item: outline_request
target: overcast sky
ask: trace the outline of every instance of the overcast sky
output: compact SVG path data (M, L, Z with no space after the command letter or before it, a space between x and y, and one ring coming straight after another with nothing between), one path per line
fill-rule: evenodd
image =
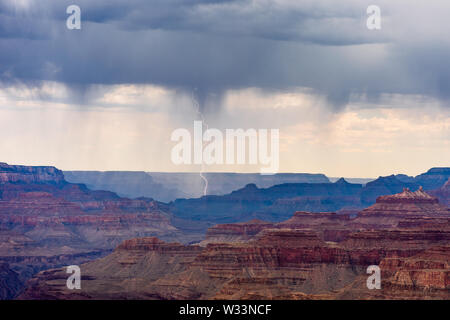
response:
M310 0L197 1L191 0L57 0L0 0L0 160L8 163L52 165L65 169L174 171L199 170L194 166L175 166L170 160L170 133L179 126L190 129L199 115L191 100L193 95L200 103L200 107L209 125L218 128L276 128L280 130L280 172L321 172L332 176L373 177L395 173L418 174L433 166L450 166L450 2L443 0L420 1ZM381 30L368 30L366 9L371 3L381 7ZM81 9L81 30L68 30L66 7L76 3ZM213 166L206 169L213 171L260 171L253 166Z

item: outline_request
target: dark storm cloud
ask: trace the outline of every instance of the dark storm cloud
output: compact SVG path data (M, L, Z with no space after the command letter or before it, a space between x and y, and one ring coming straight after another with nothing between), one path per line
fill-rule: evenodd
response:
M380 4L386 22L381 31L369 31L366 27L366 11L369 1L337 1L327 0L305 1L225 1L141 0L17 1L0 0L0 80L4 82L18 82L34 84L42 80L60 81L68 85L82 102L91 84L148 83L193 91L203 107L209 99L216 104L227 89L254 87L275 90L300 86L309 87L328 97L334 106L344 105L352 94L364 94L370 99L376 99L380 93L408 93L432 95L441 98L450 98L450 71L446 58L450 52L447 39L428 39L427 34L406 35L401 32L412 23L399 7L392 7L387 1ZM78 4L82 11L82 30L67 30L65 25L67 5ZM440 28L449 30L448 23L422 12L422 23L427 29L429 24L440 23ZM449 9L443 0L441 9Z

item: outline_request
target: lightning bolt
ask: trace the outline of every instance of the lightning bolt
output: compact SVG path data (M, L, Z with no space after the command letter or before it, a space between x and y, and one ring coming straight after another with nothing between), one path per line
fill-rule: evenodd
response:
M203 113L201 111L200 105L198 101L195 97L194 93L193 91L191 96L193 104L196 108L198 115L199 115L202 122L202 125L205 125L206 129L208 129L208 125L205 120ZM205 196L207 195L208 185L208 181L206 177L204 176L205 168L204 163L202 158L202 160L201 169L199 173L200 176L204 183L203 195ZM202 145L204 148L204 143L202 140Z

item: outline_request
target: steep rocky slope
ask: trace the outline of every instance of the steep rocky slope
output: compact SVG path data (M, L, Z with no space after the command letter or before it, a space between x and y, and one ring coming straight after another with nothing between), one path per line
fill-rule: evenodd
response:
M371 225L382 225L386 228L391 227L415 227L423 227L432 224L441 225L441 228L447 228L449 219L449 209L447 206L440 204L438 199L428 194L420 187L417 191L413 192L406 188L399 194L378 197L375 204L363 210L359 213L359 217L355 219L355 223L359 223L368 227Z
M374 206L362 211L355 218L347 214L298 212L288 220L280 223L269 223L256 220L245 223L218 225L209 230L205 241L199 245L184 245L164 242L155 238L145 238L125 241L107 257L81 265L82 277L82 290L68 290L65 285L67 277L63 269L55 269L42 272L29 282L27 290L21 295L21 299L121 299L125 298L142 299L401 299L409 298L420 299L432 298L450 299L449 278L450 213L447 208L439 204L438 200L421 190L414 192L405 189L401 194L379 198ZM380 265L382 284L381 289L369 290L366 285L367 276L366 270L369 265Z
M64 177L61 171L53 167L47 167L39 166L35 167L29 166L9 165L0 161L0 183L51 183L56 184L64 182Z
M8 263L10 269L17 273L22 282L40 270L77 263L82 263L110 253L113 248L126 239L147 236L157 236L163 239L181 239L188 242L192 239L171 224L172 215L164 204L145 198L134 199L122 198L116 194L108 191L91 191L85 185L68 183L61 171L53 167L11 166L0 162L0 262ZM8 279L3 278L7 273L2 273L0 278L5 288ZM8 298L15 289L2 289ZM199 238L194 233L193 238Z
M391 257L383 259L380 264L381 274L381 290L365 290L365 284L367 280L367 276L360 276L353 282L349 285L335 292L326 295L326 299L358 299L363 296L366 299L387 299L391 300L400 299L407 299L426 300L435 299L446 300L450 299L450 246L446 245L433 247L411 256L407 257Z
M27 169L19 166L8 166L6 170L1 171L3 181L0 185L0 225L3 229L18 232L30 238L40 246L50 244L62 246L98 248L111 248L127 238L142 235L153 235L164 236L177 231L170 223L171 215L163 204L145 198L133 199L121 198L112 192L102 191L91 191L83 185L67 183L59 170L52 168Z

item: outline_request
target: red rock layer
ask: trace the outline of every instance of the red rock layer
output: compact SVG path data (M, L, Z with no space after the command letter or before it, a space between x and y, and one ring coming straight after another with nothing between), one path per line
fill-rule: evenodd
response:
M146 198L134 199L122 198L112 192L104 191L91 191L85 185L67 183L61 171L53 167L41 167L11 166L0 162L0 261L5 261L18 272L22 281L41 270L66 264L80 263L105 255L125 239L147 236L157 236L167 239L176 239L180 237L180 233L170 222L172 216L164 204Z
M217 225L213 227L209 228L206 234L205 239L202 243L204 245L208 243L215 242L244 242L249 240L252 238L262 230L273 227L275 225L272 223L266 222L259 220L255 219L248 222L239 223L231 224L225 224Z
M155 238L134 239L123 242L112 254L102 259L81 266L86 278L82 292L69 292L65 287L65 278L61 269L40 273L31 283L22 298L26 299L46 297L62 299L89 298L119 299L124 298L149 299L212 299L364 299L449 298L448 284L450 229L447 222L450 217L448 210L422 191L412 195L406 191L402 194L383 198L373 206L364 210L353 218L349 215L330 213L313 214L304 212L295 213L291 219L278 224L272 224L259 221L230 225L215 226L208 233L209 243L203 243L206 247L163 242ZM366 283L367 277L366 270L369 265L380 265L382 273L382 290L368 290Z
M64 176L62 172L54 167L37 167L27 166L9 165L5 163L0 163L0 183L60 183L64 181Z
M445 205L450 206L450 177L447 181L440 189L436 190L430 192L432 195L437 197L443 205Z

